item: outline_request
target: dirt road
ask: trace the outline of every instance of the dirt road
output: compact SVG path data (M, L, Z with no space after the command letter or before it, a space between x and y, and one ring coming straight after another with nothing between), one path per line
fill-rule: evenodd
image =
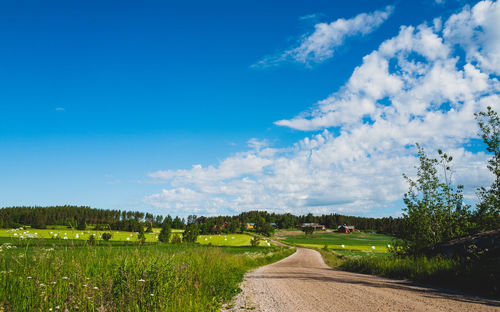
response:
M229 311L253 311L264 312L277 311L281 312L308 311L460 311L500 311L500 301L471 297L436 289L418 286L407 281L399 280L393 280L372 276L333 270L326 265L317 251L297 247L297 252L289 257L276 263L259 268L247 274L242 285L243 292L238 295Z

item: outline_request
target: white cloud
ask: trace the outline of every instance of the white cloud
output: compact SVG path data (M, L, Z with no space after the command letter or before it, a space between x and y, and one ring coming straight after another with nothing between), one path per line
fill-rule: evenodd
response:
M495 53L487 48L493 43L478 39L477 35L455 36L456 26L466 34L477 32L477 22L457 24L456 20L481 21L486 24L492 13L485 14L483 7L495 12L497 4L484 1L449 18L442 31L424 24L417 27L402 26L398 35L383 42L378 49L363 58L363 63L355 69L347 83L336 92L316 104L312 109L289 120L280 120L276 124L300 130L322 130L319 134L309 135L292 146L281 149L270 148L268 143L255 140L249 141L250 150L228 157L215 166L202 167L198 165L189 170L170 170L151 173L150 177L164 180L167 184L164 190L145 199L148 204L184 213L213 214L259 209L277 212L311 213L365 213L378 215L377 211L398 205L406 188L401 173L414 174L414 166L417 162L414 148L408 148L416 142L421 143L431 155L439 147L455 157L455 179L466 186L466 197L470 200L474 199L475 187L489 185L492 178L486 167L487 154L468 151L463 147L472 138L477 137L477 129L473 114L489 105L500 111L500 84L495 66L500 49ZM482 27L481 36L494 37L491 41L500 40L497 31ZM461 58L457 46L466 50L465 59ZM336 126L335 131L324 130Z
M347 38L357 36L369 34L378 28L381 24L387 20L394 10L393 6L388 6L382 10L369 13L362 13L350 19L345 19L341 18L331 23L319 23L314 26L314 31L310 34L302 36L296 47L293 47L279 54L266 57L264 59L253 65L253 67L266 67L279 64L284 61L292 61L306 64L322 62L332 57L336 48L342 45Z
M466 7L458 14L452 16L446 23L443 31L444 37L451 44L455 44L460 46L466 51L466 58L468 62L475 62L480 69L488 73L500 74L500 6L498 2L490 1L481 1L472 8Z

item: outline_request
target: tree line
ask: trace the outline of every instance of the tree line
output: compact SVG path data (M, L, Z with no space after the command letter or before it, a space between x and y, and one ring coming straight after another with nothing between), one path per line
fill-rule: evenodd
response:
M265 211L251 211L232 216L216 216L210 217L191 215L185 218L157 215L136 211L127 211L98 209L85 206L67 206L33 207L14 207L0 208L0 228L14 228L24 226L43 229L51 225L60 225L84 230L89 226L98 230L118 230L139 232L141 228L147 228L167 226L172 229L184 229L189 225L197 226L200 234L238 233L248 230L246 225L253 222L255 231L266 235L271 235L275 227L284 229L293 228L302 223L319 223L331 229L336 229L338 225L347 224L352 225L361 230L370 230L394 235L400 231L402 220L398 218L387 217L381 218L373 218L332 214L317 216L310 214L297 216L289 213L283 214L269 213Z

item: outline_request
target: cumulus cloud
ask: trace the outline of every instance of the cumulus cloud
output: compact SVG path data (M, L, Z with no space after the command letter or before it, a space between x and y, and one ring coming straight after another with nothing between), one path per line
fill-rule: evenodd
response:
M355 69L345 85L309 110L291 119L279 121L275 124L299 130L313 130L321 132L309 135L292 146L284 148L273 148L266 142L249 140L249 150L228 157L215 166L202 167L198 165L188 170L170 170L151 173L149 177L166 182L165 190L145 198L145 202L181 214L194 213L203 214L234 213L254 209L278 212L373 214L388 207L401 206L402 195L407 188L400 174L404 172L412 176L417 159L412 144L420 142L431 153L440 148L454 156L455 181L466 186L466 199L473 200L476 187L490 184L492 177L486 167L487 154L466 150L465 144L478 135L473 113L490 106L500 111L500 86L497 63L500 49L495 52L490 46L500 39L497 29L483 26L492 24L499 5L490 1L482 1L472 8L466 7L460 12L448 18L443 27L423 25L401 27L398 35L385 41L374 51L364 57L361 65Z
M314 31L310 34L303 35L296 46L276 55L272 55L267 57L252 66L254 67L266 67L276 65L285 61L291 61L305 64L318 63L322 62L332 57L336 49L344 43L346 39L350 37L367 35L377 29L381 24L387 20L394 10L393 6L388 6L383 9L370 13L362 13L350 19L345 19L341 18L331 23L319 23L314 26Z

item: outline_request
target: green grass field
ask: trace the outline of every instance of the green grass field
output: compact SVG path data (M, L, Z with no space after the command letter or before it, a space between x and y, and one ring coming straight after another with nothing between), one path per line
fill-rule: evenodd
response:
M112 235L111 241L138 241L138 233L134 232L118 231L106 231L84 230L82 231L60 226L48 229L32 229L28 228L18 229L0 229L0 237L7 237L17 239L33 238L56 239L61 239L76 240L74 239L88 240L90 235L94 235L96 239L101 240L102 233L111 233ZM159 228L154 228L152 233L145 233L147 243L148 242L153 242L158 241L157 237L160 230Z
M228 234L226 235L223 234L219 235L200 235L197 240L198 243L205 245L211 244L217 246L251 246L250 241L252 238L252 236L245 234ZM261 247L266 247L273 246L274 244L266 240L262 240L259 245Z
M343 255L360 256L364 256L373 253L387 253L390 245L393 243L394 237L386 235L369 233L357 232L349 234L330 232L317 231L312 235L306 235L300 231L279 231L275 234L281 241L303 247L318 248L322 248L325 246Z
M98 242L92 246L82 239L62 240L1 237L0 242L0 311L216 311L238 291L238 286L245 272L252 268L276 261L292 253L293 249L277 247L211 247L199 245L179 245L148 243L142 246L125 241Z
M90 235L95 235L96 240L102 240L101 233L111 233L112 237L109 241L118 242L138 242L138 233L134 232L118 231L99 231L89 230L81 231L65 228L67 227L55 227L50 229L32 229L28 228L22 229L0 229L0 238L8 238L21 240L28 239L80 240L88 240ZM200 235L197 240L198 244L206 245L210 244L216 246L251 246L250 241L252 236L245 234L222 234L220 235ZM146 238L146 242L158 242L157 236L161 230L158 228L153 228L153 233L145 233ZM269 242L261 241L260 246L265 247L274 245ZM182 234L183 230L172 230L172 234Z

